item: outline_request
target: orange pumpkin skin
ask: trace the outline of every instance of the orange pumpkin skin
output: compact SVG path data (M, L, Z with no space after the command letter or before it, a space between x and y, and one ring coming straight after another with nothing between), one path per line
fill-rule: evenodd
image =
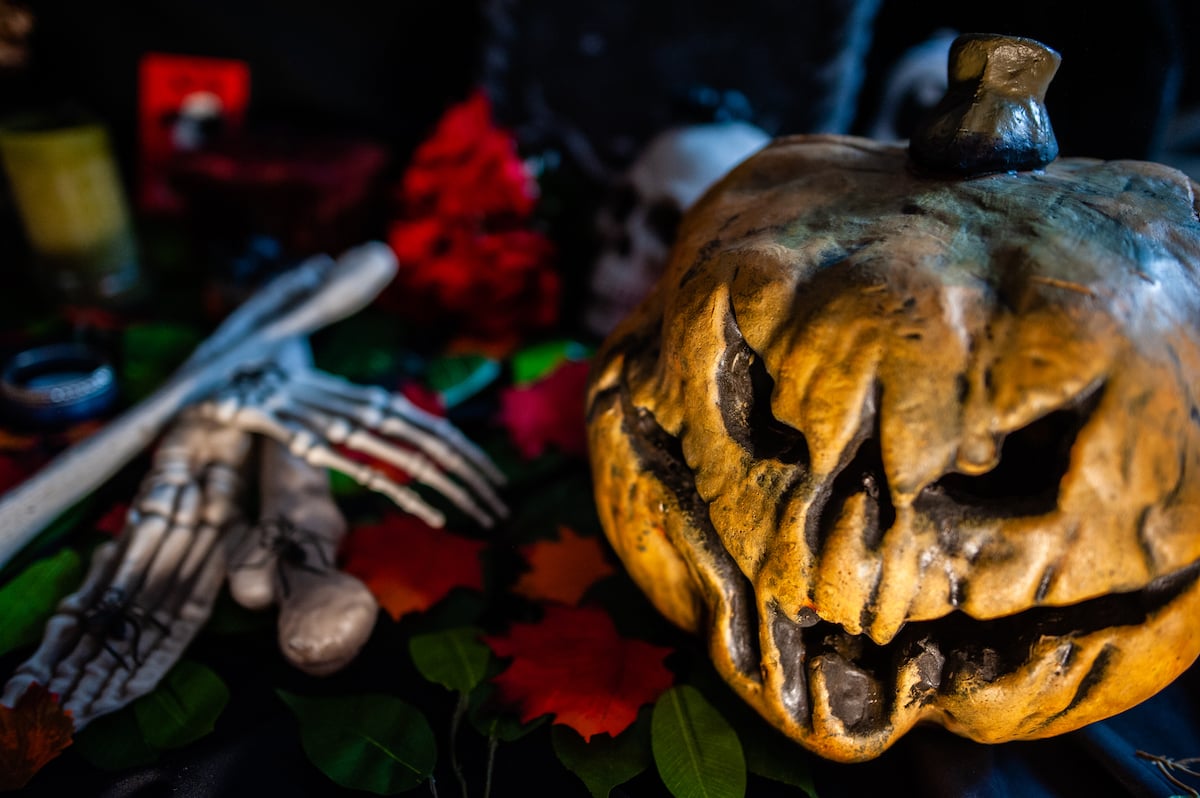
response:
M597 355L588 397L590 449L597 504L605 531L632 576L665 617L706 637L715 666L738 693L783 732L824 757L851 762L876 757L916 723L933 722L974 740L994 742L1052 736L1115 714L1155 694L1200 654L1200 407L1195 392L1200 384L1200 231L1192 182L1178 171L1148 163L1063 159L1039 171L944 179L917 174L903 148L850 137L800 136L777 140L714 187L685 218L667 273L653 294L610 336Z

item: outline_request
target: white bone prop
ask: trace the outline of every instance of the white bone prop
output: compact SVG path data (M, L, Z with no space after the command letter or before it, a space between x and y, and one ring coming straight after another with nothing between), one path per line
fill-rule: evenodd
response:
M744 122L724 122L669 129L655 136L632 164L621 181L623 197L622 207L603 207L597 215L597 231L603 241L589 279L589 298L584 310L584 326L594 334L603 338L645 297L662 272L673 240L675 223L703 193L739 163L771 140L767 132Z
M242 470L252 448L252 436L235 428L224 428L187 410L164 435L131 509L121 539L97 547L82 587L62 600L47 626L39 649L14 672L0 695L0 703L11 707L34 681L60 696L61 707L72 712L77 731L98 716L118 709L154 689L207 620L226 573L225 537L244 535L246 527L239 508L244 485Z
M361 310L392 280L397 266L393 254L385 244L373 242L349 250L335 262L325 257L312 259L268 283L229 317L157 391L88 438L67 449L38 473L0 499L0 566L8 560L64 510L113 475L120 467L148 445L184 406L214 391L239 368L268 361L281 342L313 331Z

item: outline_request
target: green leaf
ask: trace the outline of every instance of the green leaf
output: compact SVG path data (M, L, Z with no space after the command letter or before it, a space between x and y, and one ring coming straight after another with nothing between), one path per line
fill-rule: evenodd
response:
M484 679L491 655L490 649L479 640L480 630L472 627L460 627L439 632L417 635L411 638L409 644L410 654L418 670L426 680L439 684L449 690L461 693L468 693Z
M323 329L312 337L314 360L317 367L361 384L368 384L393 375L402 367L406 352L411 350L410 332L395 315L374 313L366 310Z
M96 718L74 737L72 749L93 765L104 770L118 771L149 764L159 757L161 750L146 743L133 707L127 706L119 711Z
M703 694L735 729L744 749L748 769L751 773L801 789L813 798L817 795L810 771L811 755L768 723L731 689L706 659L700 666L688 675L686 682Z
M0 589L0 655L37 641L41 638L45 623L52 615L60 599L77 588L84 575L80 555L72 549L63 549L53 556L36 561Z
M810 768L810 755L791 740L759 718L755 723L738 724L737 730L746 754L747 769L754 774L801 789L812 798L818 798Z
M504 742L513 742L527 735L541 726L549 719L550 715L544 715L525 724L521 723L517 716L510 711L498 707L490 700L495 691L495 686L485 683L469 695L469 722L475 730L485 737Z
M125 329L122 346L125 356L121 377L123 399L130 403L137 402L156 390L191 353L201 340L200 334L194 328L161 322L152 322L131 325Z
M574 730L562 725L554 725L551 730L552 745L560 762L583 781L594 798L607 798L614 787L621 785L640 774L650 766L652 760L651 745L651 727L648 710L643 710L634 725L614 738L607 734L595 735L587 742Z
M266 630L275 628L276 616L274 612L263 610L250 610L243 607L234 600L227 590L223 590L218 595L209 618L203 628L204 634L223 635L235 635L251 633L271 633Z
M517 386L526 385L548 375L565 361L586 359L591 353L589 349L580 343L568 340L551 340L521 350L514 354L511 365L513 384Z
M309 760L338 785L382 795L390 795L416 787L429 779L436 763L437 751L433 732L425 718L417 709L398 699L383 695L369 695L329 698L309 698L276 691L299 720L302 743Z
M191 660L180 660L167 674L154 691L136 701L133 705L137 721L146 742L152 746L165 749L182 747L210 733L229 699L229 691L223 681L209 668Z
M335 498L340 499L361 495L368 493L368 489L352 477L336 470L329 470L331 492Z
M652 717L652 752L660 777L675 798L742 798L746 788L746 766L741 744L736 733L719 712L693 687L681 684L665 692L655 704Z

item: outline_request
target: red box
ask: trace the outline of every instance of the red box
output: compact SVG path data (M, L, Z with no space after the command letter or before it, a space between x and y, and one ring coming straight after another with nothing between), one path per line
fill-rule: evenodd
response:
M168 183L170 162L180 153L195 152L236 133L242 127L250 95L250 69L244 61L157 53L149 53L142 57L139 67L139 171L138 204L142 211L154 213L169 213L181 210L181 199Z

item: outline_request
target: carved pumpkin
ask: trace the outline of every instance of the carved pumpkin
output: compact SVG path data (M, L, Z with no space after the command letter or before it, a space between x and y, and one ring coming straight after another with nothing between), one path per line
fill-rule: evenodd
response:
M727 176L686 215L666 274L652 295L612 333L597 355L588 398L590 447L598 508L607 534L629 571L660 611L681 627L707 635L714 664L737 692L782 731L822 756L845 761L872 759L918 722L931 722L984 743L1046 737L1110 716L1151 696L1184 671L1200 652L1200 410L1195 392L1200 384L1200 234L1193 183L1181 173L1155 164L1054 158L1058 151L1040 103L1058 55L1028 40L965 36L952 51L948 98L908 149L840 135L778 139Z

